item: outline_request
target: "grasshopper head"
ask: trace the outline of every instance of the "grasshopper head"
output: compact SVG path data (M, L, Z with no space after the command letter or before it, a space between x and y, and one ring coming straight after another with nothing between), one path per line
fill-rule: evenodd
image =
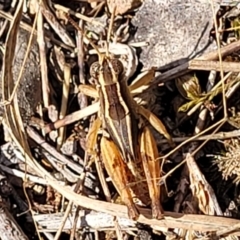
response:
M123 72L123 66L122 62L118 59L105 56L104 58L100 59L100 61L98 62L93 63L90 68L90 76L97 80L98 84L102 86L107 85L113 84L118 82L119 78Z

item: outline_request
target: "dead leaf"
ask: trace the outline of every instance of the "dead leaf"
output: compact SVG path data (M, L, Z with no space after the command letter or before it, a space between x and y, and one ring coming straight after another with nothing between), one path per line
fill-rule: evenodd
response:
M219 205L216 197L214 192L212 188L207 181L204 176L201 172L194 159L189 152L186 157L188 169L189 169L190 187L192 191L193 196L197 198L198 200L198 204L199 208L204 214L209 215L223 215L222 211Z

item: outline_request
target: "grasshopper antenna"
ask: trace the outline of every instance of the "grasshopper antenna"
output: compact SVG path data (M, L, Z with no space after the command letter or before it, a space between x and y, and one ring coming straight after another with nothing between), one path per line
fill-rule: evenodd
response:
M114 20L116 8L116 6L114 6L111 16L110 23L107 36L106 51L106 55L109 56L109 43L111 38L111 34L113 27Z
M66 17L73 26L84 35L84 37L88 40L90 44L96 51L100 59L101 58L102 60L102 55L99 51L98 48L93 42L84 32L72 18L67 14L65 14Z

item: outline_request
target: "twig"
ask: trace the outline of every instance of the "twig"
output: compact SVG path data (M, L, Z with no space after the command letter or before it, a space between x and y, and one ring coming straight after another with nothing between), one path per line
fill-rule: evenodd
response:
M195 138L196 138L211 130L212 129L213 129L218 126L224 122L225 122L225 119L221 119L221 120L215 123L211 126L201 132L196 135L192 136L188 138L183 142L176 147L171 151L165 155L160 158L165 159L172 155L174 152L182 147L186 144L190 142L191 141L195 140ZM210 137L209 138L210 140Z
M71 71L71 67L66 63L65 62L63 66L64 70L64 80L62 88L63 89L62 94L61 107L59 115L59 119L63 119L66 116L68 103L69 93L70 87ZM63 125L59 130L58 134L57 143L57 150L59 151L62 145L65 138L65 133L66 129Z
M37 28L37 33L38 31L37 37L39 49L40 59L41 76L42 88L43 104L45 108L48 108L49 104L49 93L50 91L48 77L48 70L47 66L46 53L44 37L43 18L42 13L40 12L38 13Z
M18 224L8 210L2 199L0 199L0 209L1 207L0 216L0 229L1 239L4 240L18 240L16 239L28 240L28 238L24 233Z
M180 76L189 72L190 71L192 71L189 68L189 62L185 63L184 63L158 76L154 79L153 84L156 84L163 83L170 80ZM240 40L223 47L221 50L221 56L224 57L230 54L234 51L236 51L240 50ZM195 59L196 60L217 60L218 58L218 50L215 50L200 57Z
M81 84L85 84L86 83L84 71L85 69L84 54L85 56L83 41L83 37L84 37L81 31L77 31L77 40L78 56L79 77L79 80ZM86 108L88 104L87 100L87 96L84 94L80 92L78 94L78 100L80 107L80 109ZM84 28L83 21L79 21L79 26L84 32Z
M240 137L240 130L232 130L234 131L226 132L220 132L213 134L201 136L194 138L194 141L203 141L210 138L212 140L222 140L230 138ZM173 142L181 142L185 141L189 139L189 137L175 137L177 138L172 138ZM168 143L167 139L157 140L157 144L160 145L164 143Z
M84 192L83 185L84 187L84 182L86 178L86 175L84 171L80 176L80 177L75 187L74 191L80 194L83 194L87 195ZM72 228L70 236L70 240L74 240L74 237L76 232L78 219L79 217L79 213L82 208L79 206L78 205L75 213L74 216L73 228ZM84 168L85 170L89 169L89 155L87 151L85 151L84 160ZM92 121L90 121L89 129L90 128L92 127ZM94 119L94 116L92 116L91 119Z
M90 18L82 14L74 12L74 11L68 8L58 4L54 4L53 6L58 10L60 10L64 12L74 16L85 21L89 22L98 26L103 26L101 27L105 26L101 23L95 20L93 19L95 18Z
M148 224L152 224L156 223L157 226L174 228L177 227L187 229L192 229L206 232L207 231L223 230L225 228L233 226L235 224L239 224L239 220L230 218L211 216L192 214L185 214L169 212L165 212L165 218L161 220L157 220L151 219L151 214L150 210L143 210L146 217L150 216L149 219L145 218L141 214L140 221ZM105 213L85 210L80 210L80 217L77 226L79 228L87 227L100 230L103 228L114 227L114 217L110 214ZM53 214L34 214L34 219L43 229L55 231L58 229L64 213L55 213ZM116 207L114 212L121 211L116 215L122 215L123 211L125 212L124 217L118 217L118 221L122 229L137 227L136 226L137 223L132 221L128 219L127 214L127 209L125 206L119 205L112 203L106 203L113 211L113 206ZM72 220L74 212L68 218L67 222L65 225L64 230L70 230L72 227L73 220ZM104 210L107 208L102 205L98 205L96 204L105 202L94 200L95 208ZM88 198L84 197L85 204ZM83 196L75 195L80 197L80 202Z
M229 88L226 93L226 97L228 100L239 87L240 86L240 82L238 80L234 85ZM222 108L222 104L220 103L218 108L215 112L215 115L217 115ZM234 78L237 79L238 79L240 75L240 73L238 73L238 75Z
M221 69L225 72L239 72L240 64L240 63L234 62L222 62L222 65L220 65L220 61L199 60L198 60L196 59L189 62L189 66L188 69L195 70L202 70L209 71L213 70L217 71L221 71Z
M74 240L76 235L77 225L79 217L80 207L78 206L74 215L74 216L73 226L71 230L70 239L68 240Z
M47 124L44 128L45 134L49 133L51 131L75 122L97 112L99 108L99 102L97 102L85 108L72 113L68 115L62 119L60 119L53 123Z
M7 167L1 164L0 165L1 170L7 173L15 176L20 178L24 180L24 179L28 179L30 181L38 184L47 185L47 183L45 179L35 176L28 174L25 173L16 169Z
M66 209L61 223L55 235L54 240L58 240L65 225L68 217L72 209L74 202L72 201L70 201ZM86 173L84 172L82 172L76 185L74 188L74 192L81 194L83 190L84 183L86 175ZM75 214L75 217L78 212L78 209ZM86 165L86 161L84 162L84 166ZM73 235L73 232L71 232L71 235ZM75 225L74 230L76 226L77 225ZM86 160L86 158L84 159Z
M227 235L235 232L235 234L237 230L239 234L240 227L240 223L238 223L232 226L230 226L227 228L222 230L218 230L215 235L215 236L220 237L225 236Z
M222 98L223 106L224 118L227 118L228 114L227 110L226 95L226 91L224 85L224 75L223 71L224 71L222 64L223 64L222 58L223 58L221 51L220 37L220 33L217 31L216 30L215 35L217 44L218 58L220 67L220 71L222 90ZM213 0L211 0L211 7L213 16L214 24L214 28L217 29L218 29L218 22L216 17L214 5Z
M2 38L2 36L6 30L7 27L9 23L7 19L6 18L2 24L0 31L0 38Z
M43 156L47 159L54 169L58 171L58 172L62 174L62 175L69 183L73 183L77 182L78 177L74 172L70 170L66 164L60 162L59 159L56 158L48 152L43 149L41 149Z
M85 171L84 170L83 166L80 165L69 159L60 153L56 151L56 149L50 145L30 127L26 127L28 128L26 130L30 138L34 140L37 143L44 149L56 158L56 159L70 168L75 172L81 173ZM88 172L87 175L88 181L86 181L86 187L90 188L91 189L98 194L99 190L97 186L97 182L96 179L94 175Z
M52 234L48 232L43 232L43 233L48 240L53 240L53 238L54 238ZM40 232L41 232L41 231L40 230Z
M79 173L83 172L83 169L77 164L60 153L53 147L49 144L39 135L30 127L27 127L26 129L27 133L31 139L35 141L37 143L43 148L51 154L61 162L65 164L71 168L75 171L79 172Z
M45 0L40 3L39 2L40 10L45 18L54 30L56 33L64 43L72 47L75 47L75 43L73 41L71 37L66 30L58 21L58 20L47 5L45 1Z
M69 214L72 208L73 204L73 203L71 200L68 204L67 208L66 209L60 225L58 228L56 233L54 237L54 240L58 240L61 234L67 220Z
M6 123L9 127L11 136L15 136L15 140L18 142L20 141L23 148L22 154L25 154L25 152L30 152L29 146L27 141L22 119L20 113L19 107L16 95L14 93L13 89L17 89L16 85L14 87L12 68L15 52L17 40L16 36L19 29L19 26L22 14L23 6L23 0L17 2L18 3L13 20L10 25L9 31L7 35L5 55L4 56L2 76L2 84L3 94L2 92L3 101L6 101L13 97L13 101L8 105L4 106L6 121ZM27 200L30 212L32 213L31 208L31 203L26 192L26 190L23 186L23 190ZM27 59L27 53L29 53L29 46L31 45L31 41L30 41L24 61ZM18 80L20 81L21 77L20 73ZM39 239L40 237L38 230L37 232ZM36 16L34 22L36 25ZM35 224L36 229L37 231L37 227Z

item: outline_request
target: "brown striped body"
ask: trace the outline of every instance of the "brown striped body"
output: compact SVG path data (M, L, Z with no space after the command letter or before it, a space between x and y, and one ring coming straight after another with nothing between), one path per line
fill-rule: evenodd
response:
M119 149L123 157L124 161L128 162L136 159L136 146L138 146L138 118L134 107L134 103L128 88L126 80L121 78L122 71L118 70L121 68L120 61L116 59L110 59L105 58L99 71L98 84L99 82L98 90L100 99L101 115L103 127L106 129L112 139L115 143Z

